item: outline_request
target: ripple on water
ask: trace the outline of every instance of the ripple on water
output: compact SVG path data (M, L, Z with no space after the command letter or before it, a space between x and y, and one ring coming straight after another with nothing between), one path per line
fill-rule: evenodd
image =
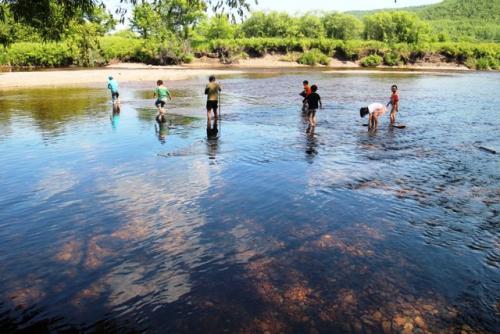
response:
M479 142L499 147L496 86L497 74L436 76L420 75L355 75L314 72L226 77L218 139L207 136L201 81L169 83L175 96L165 128L154 127L155 111L146 95L150 86L123 84L123 106L120 115L112 115L104 90L37 90L35 94L2 92L0 120L0 189L0 330L67 331L217 333L351 332L358 333L493 333L497 329L499 246L498 212L500 203L498 157L475 149ZM407 125L405 130L389 128L385 117L376 132L369 133L357 115L360 106L387 98L387 90L396 80L401 88L401 111L398 119ZM298 92L305 77L318 84L326 109L318 111L318 127L311 129L301 113ZM194 116L174 116L173 112Z

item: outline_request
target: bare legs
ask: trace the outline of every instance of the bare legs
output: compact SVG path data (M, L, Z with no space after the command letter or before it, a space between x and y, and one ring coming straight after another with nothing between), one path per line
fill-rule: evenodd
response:
M210 122L211 120L211 111L213 110L214 114L214 120L217 120L218 118L218 108L214 108L214 109L207 109L207 121Z
M376 130L378 125L378 116L373 113L369 115L369 119L368 128L370 130Z
M165 113L166 115L166 110L165 106L161 104L157 104L157 108L158 112L157 116L157 120L159 120L159 122L165 122L166 120Z
M390 125L394 126L393 125L395 124L396 116L397 111L394 109L393 109L390 114Z

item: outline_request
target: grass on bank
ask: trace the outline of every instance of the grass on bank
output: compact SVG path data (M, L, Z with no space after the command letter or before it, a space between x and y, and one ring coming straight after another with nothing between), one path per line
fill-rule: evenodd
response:
M375 66L382 65L393 66L423 62L452 62L465 65L472 69L485 70L490 69L497 70L500 65L500 43L444 42L412 44L400 43L390 45L379 41L352 40L346 41L322 38L318 39L296 38L257 38L194 40L189 43L181 43L174 41L161 43L144 39L118 36L105 36L100 38L96 47L87 49L82 55L82 50L66 42L34 43L25 42L12 44L7 48L0 49L0 64L14 66L62 67L82 64L82 57L86 57L86 63L92 66L104 65L114 61L133 62L161 65L186 63L191 61L196 57L206 56L217 57L227 63L233 62L242 57L260 57L270 53L281 54L286 58L306 65L327 64L334 58L345 61L359 61L364 66Z

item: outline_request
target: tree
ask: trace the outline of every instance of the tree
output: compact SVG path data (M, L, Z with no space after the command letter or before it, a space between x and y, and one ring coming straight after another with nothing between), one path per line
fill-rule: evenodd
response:
M366 39L378 40L390 43L406 42L407 43L417 43L428 37L429 26L414 14L408 12L399 11L395 12L381 12L365 17L365 35Z
M65 30L69 25L72 20L76 17L92 13L97 4L96 0L39 0L35 1L27 0L0 0L0 3L8 6L17 22L31 26L39 30L40 34L47 39L60 39Z
M326 36L330 38L342 40L346 40L355 39L359 37L362 31L362 22L355 17L351 15L339 13L330 13L324 16L323 16L321 20L324 27Z
M169 30L186 39L189 37L190 31L205 15L207 9L205 1L201 0L158 0L156 5L162 19L166 23Z
M107 1L101 0L0 0L0 4L8 5L16 21L21 23L26 24L38 29L45 39L60 39L64 32L69 26L72 20L81 16L91 14L96 7L104 7ZM176 4L172 7L172 14L175 10L177 14L172 16L177 18L171 24L182 27L185 36L188 31L189 22L193 20L191 16L192 12L187 12L183 10L177 10L180 8L190 8L203 6L204 10L211 8L217 15L229 15L234 21L237 16L242 17L250 10L250 4L257 0L173 0L168 2ZM166 2L166 0L119 0L123 3L130 3L134 5L142 3L149 3L156 7L160 4ZM126 11L122 8L121 12L123 15Z
M231 24L227 16L215 16L202 22L201 23L198 29L199 34L205 38L209 40L214 39L229 39L234 38L236 26Z
M299 19L299 33L301 37L314 38L319 38L324 36L324 29L320 19L316 16L310 14L306 14Z
M254 12L249 18L242 23L242 31L246 37L292 37L298 35L298 27L297 20L285 13L275 12L271 12L267 14L262 12Z
M136 31L142 37L146 39L152 37L160 37L163 26L161 17L159 13L153 9L149 3L144 3L134 7L130 23L132 30Z
M14 17L8 5L4 4L0 4L0 44L5 47L14 42L22 41L29 42L37 42L41 40L41 36L39 34L36 29L19 23L15 21Z

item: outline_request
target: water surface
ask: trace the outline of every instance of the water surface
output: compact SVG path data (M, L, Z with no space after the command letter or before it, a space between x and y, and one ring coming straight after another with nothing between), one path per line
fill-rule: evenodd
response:
M149 84L122 84L122 110L118 115L112 112L107 91L98 87L81 88L6 90L0 94L0 332L32 332L265 333L457 333L493 333L499 331L500 236L499 229L500 169L498 156L477 149L481 145L500 149L499 75L482 73L438 75L402 74L340 74L293 72L289 73L257 73L223 78L222 121L207 131L203 91L205 79L168 83L175 96L166 126L157 126ZM387 102L393 82L400 86L401 104L399 122L408 125L404 130L388 128L388 116L379 122L379 131L369 133L359 117L359 108L373 102ZM303 78L319 85L325 109L318 112L318 126L311 133L301 114L299 93Z

